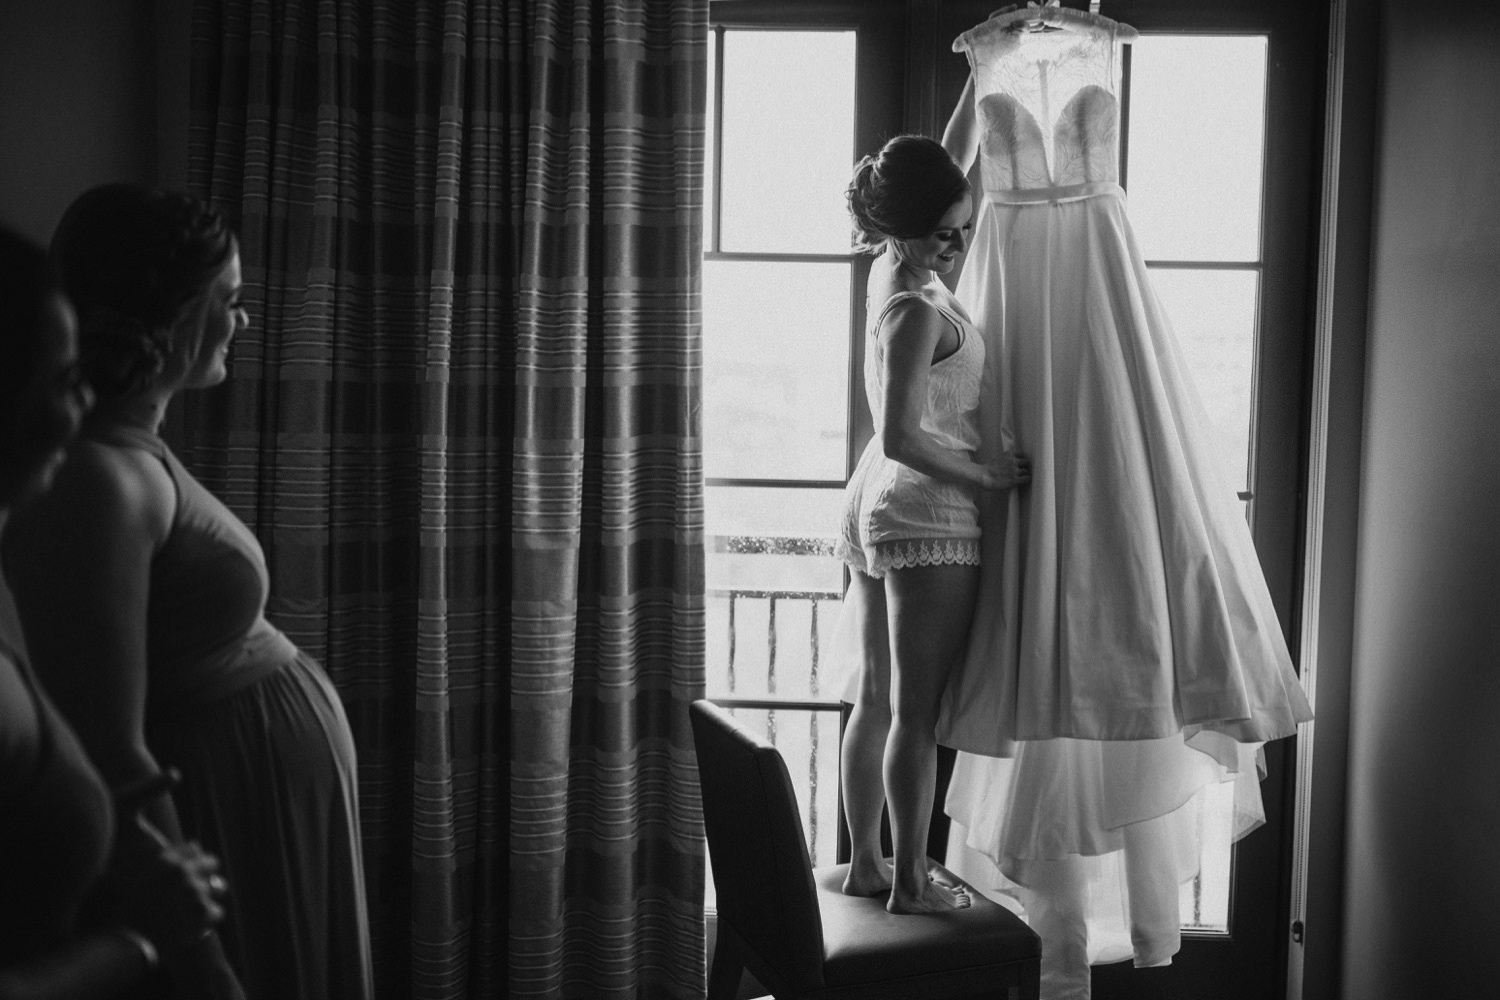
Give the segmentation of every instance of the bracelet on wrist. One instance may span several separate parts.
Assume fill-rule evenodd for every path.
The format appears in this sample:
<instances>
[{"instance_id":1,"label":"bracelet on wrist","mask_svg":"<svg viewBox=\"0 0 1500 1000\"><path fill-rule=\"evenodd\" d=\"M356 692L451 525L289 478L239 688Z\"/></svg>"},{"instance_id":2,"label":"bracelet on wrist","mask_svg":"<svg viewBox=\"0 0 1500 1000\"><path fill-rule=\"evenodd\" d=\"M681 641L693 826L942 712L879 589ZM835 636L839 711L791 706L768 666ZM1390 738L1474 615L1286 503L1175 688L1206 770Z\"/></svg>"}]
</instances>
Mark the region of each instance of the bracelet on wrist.
<instances>
[{"instance_id":1,"label":"bracelet on wrist","mask_svg":"<svg viewBox=\"0 0 1500 1000\"><path fill-rule=\"evenodd\" d=\"M159 955L156 947L148 938L133 929L123 926L117 926L114 930L116 934L127 942L138 952L144 963L147 970L153 970L159 965Z\"/></svg>"}]
</instances>

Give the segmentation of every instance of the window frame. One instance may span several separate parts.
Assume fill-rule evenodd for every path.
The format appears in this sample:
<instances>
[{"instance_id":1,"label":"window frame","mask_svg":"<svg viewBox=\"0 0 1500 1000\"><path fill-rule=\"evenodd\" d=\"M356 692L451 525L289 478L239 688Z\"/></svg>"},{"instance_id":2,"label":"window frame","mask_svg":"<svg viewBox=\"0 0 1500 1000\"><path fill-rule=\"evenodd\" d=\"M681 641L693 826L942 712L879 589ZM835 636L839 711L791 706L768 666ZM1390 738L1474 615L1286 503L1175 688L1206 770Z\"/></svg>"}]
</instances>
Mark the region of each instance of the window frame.
<instances>
[{"instance_id":1,"label":"window frame","mask_svg":"<svg viewBox=\"0 0 1500 1000\"><path fill-rule=\"evenodd\" d=\"M710 27L716 45L721 45L723 29L788 30L851 30L857 33L854 139L850 162L880 147L888 137L902 131L902 112L906 98L903 75L888 72L890 54L901 51L901 26L907 16L907 0L711 0ZM708 207L713 219L710 246L705 249L704 260L847 260L852 264L850 303L851 330L849 432L845 476L851 473L862 449L874 432L862 383L865 306L863 292L873 258L863 254L767 254L720 251L719 203L723 196L721 180L722 139L716 133L708 167L713 176L714 204ZM708 485L748 485L793 486L799 482L842 488L845 483L828 481L760 480L717 477L706 480ZM716 122L722 112L721 79L713 81ZM722 76L722 59L716 61L717 75Z\"/></svg>"},{"instance_id":2,"label":"window frame","mask_svg":"<svg viewBox=\"0 0 1500 1000\"><path fill-rule=\"evenodd\" d=\"M851 31L856 33L854 130L849 164L881 146L888 137L901 132L906 102L904 74L888 72L891 65L902 65L903 35L901 28L908 14L908 0L711 0L709 22L710 44L715 47L715 74L709 95L716 125L723 121L723 35L726 30ZM843 254L724 251L721 243L722 161L722 128L717 127L710 139L706 169L711 172L712 203L705 208L711 221L706 236L703 261L800 261L848 263L850 282L845 466L842 480L825 480L705 476L705 488L843 489L867 441L873 436L873 424L863 384L865 305L864 290L873 258L853 251ZM849 707L835 698L742 697L708 692L713 703L730 710L838 714L838 736L841 743ZM836 811L835 860L847 860L849 850L848 831L840 797ZM842 585L847 590L848 571L842 570Z\"/></svg>"},{"instance_id":3,"label":"window frame","mask_svg":"<svg viewBox=\"0 0 1500 1000\"><path fill-rule=\"evenodd\" d=\"M1265 34L1268 50L1259 308L1256 334L1247 513L1272 599L1294 652L1299 649L1310 384L1322 141L1328 6L1292 0L1258 0L1246 5L1203 4L1197 0L1110 0L1102 13L1148 34ZM857 61L855 154L869 152L898 131L939 135L967 77L967 65L949 50L950 41L1003 5L994 0L712 0L709 20L724 27L851 28L861 32ZM1268 827L1237 847L1235 881L1266 897L1253 913L1242 913L1242 892L1232 897L1230 933L1201 936L1189 931L1174 973L1199 983L1234 984L1235 996L1273 996L1285 984L1290 936L1295 740L1281 740L1266 747L1267 774L1261 786ZM851 279L848 471L873 432L862 385L864 301L870 258L856 255ZM1101 999L1149 995L1159 980L1131 972L1126 965L1095 969L1095 995ZM826 710L829 703L776 702L751 706ZM935 809L934 844L945 843L945 825ZM870 53L877 45L892 54L876 66ZM709 483L749 484L715 479Z\"/></svg>"}]
</instances>

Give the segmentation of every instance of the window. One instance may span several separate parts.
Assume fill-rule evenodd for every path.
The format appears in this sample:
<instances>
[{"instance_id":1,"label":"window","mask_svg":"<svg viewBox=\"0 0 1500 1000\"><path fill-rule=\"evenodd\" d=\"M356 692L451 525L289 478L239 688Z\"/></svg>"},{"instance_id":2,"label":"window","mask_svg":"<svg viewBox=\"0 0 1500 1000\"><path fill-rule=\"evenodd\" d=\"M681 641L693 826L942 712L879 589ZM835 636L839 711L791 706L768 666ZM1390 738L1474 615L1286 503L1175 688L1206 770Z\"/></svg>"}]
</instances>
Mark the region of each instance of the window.
<instances>
[{"instance_id":1,"label":"window","mask_svg":"<svg viewBox=\"0 0 1500 1000\"><path fill-rule=\"evenodd\" d=\"M870 432L860 376L867 257L853 255L844 192L856 157L901 130L904 84L902 76L904 0L740 0L711 4L704 278L704 432L708 695L777 744L789 764L814 865L833 864L839 849L838 757L842 713L825 658L845 586L845 570L832 553L845 481Z\"/></svg>"},{"instance_id":2,"label":"window","mask_svg":"<svg viewBox=\"0 0 1500 1000\"><path fill-rule=\"evenodd\" d=\"M949 108L935 106L921 128L904 123L923 114L910 95L934 95L934 80L904 80L891 66L924 67L917 42L900 36L914 17L903 4L740 2L712 4L709 142L704 278L704 434L708 601L708 694L772 738L789 762L815 866L834 862L837 848L839 717L826 657L844 586L844 571L831 555L844 480L871 432L860 378L866 258L850 255L843 192L854 159L902 130L940 131ZM1273 95L1289 93L1261 12L1236 13L1232 25L1167 11L1182 22L1153 26L1123 10L1111 13L1144 32L1127 50L1122 83L1122 180L1128 192L1130 216L1158 293L1184 348L1236 489L1254 525L1279 609L1286 615L1289 583L1276 570L1294 560L1294 486L1285 471L1297 462L1295 393L1301 249L1295 219L1307 196L1287 174L1304 138L1289 139L1286 111L1272 129ZM1247 892L1232 893L1235 860L1227 850L1203 859L1203 874L1183 890L1184 927L1223 937ZM1226 800L1204 822L1229 823ZM1269 781L1262 791L1273 814L1277 787ZM1268 168L1279 140L1282 161Z\"/></svg>"},{"instance_id":3,"label":"window","mask_svg":"<svg viewBox=\"0 0 1500 1000\"><path fill-rule=\"evenodd\" d=\"M1245 500L1250 498L1250 459L1256 335L1260 290L1267 36L1145 35L1127 48L1126 123L1124 130L1122 181L1128 192L1131 218L1155 287L1187 356L1224 457Z\"/></svg>"},{"instance_id":4,"label":"window","mask_svg":"<svg viewBox=\"0 0 1500 1000\"><path fill-rule=\"evenodd\" d=\"M1143 35L1126 50L1121 180L1128 193L1130 217L1155 289L1174 328L1215 433L1217 448L1247 509L1253 495L1251 469L1254 389L1262 262L1263 181L1268 38L1264 35ZM1202 820L1208 828L1199 876L1183 887L1180 905L1184 929L1216 933L1228 932L1233 861L1227 838L1233 813L1232 786L1213 788Z\"/></svg>"},{"instance_id":5,"label":"window","mask_svg":"<svg viewBox=\"0 0 1500 1000\"><path fill-rule=\"evenodd\" d=\"M856 276L843 197L854 151L856 36L851 29L796 30L716 26L710 45L710 171L704 270L704 451L709 693L768 734L792 767L814 864L833 864L837 833L839 705L829 691L823 656L844 588L843 568L832 556L833 536L848 468L852 305Z\"/></svg>"}]
</instances>

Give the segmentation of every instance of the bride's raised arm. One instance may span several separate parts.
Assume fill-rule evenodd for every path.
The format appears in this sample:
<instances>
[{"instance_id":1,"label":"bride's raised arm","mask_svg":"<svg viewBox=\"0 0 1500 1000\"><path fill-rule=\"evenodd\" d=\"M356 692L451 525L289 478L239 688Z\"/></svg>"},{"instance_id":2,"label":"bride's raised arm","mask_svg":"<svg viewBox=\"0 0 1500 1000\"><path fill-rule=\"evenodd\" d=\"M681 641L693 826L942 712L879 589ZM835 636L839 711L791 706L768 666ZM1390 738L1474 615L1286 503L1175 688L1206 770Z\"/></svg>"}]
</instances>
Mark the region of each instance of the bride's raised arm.
<instances>
[{"instance_id":1,"label":"bride's raised arm","mask_svg":"<svg viewBox=\"0 0 1500 1000\"><path fill-rule=\"evenodd\" d=\"M974 79L972 71L945 128L942 139L943 147L966 174L972 167L978 148L978 132L974 106Z\"/></svg>"}]
</instances>

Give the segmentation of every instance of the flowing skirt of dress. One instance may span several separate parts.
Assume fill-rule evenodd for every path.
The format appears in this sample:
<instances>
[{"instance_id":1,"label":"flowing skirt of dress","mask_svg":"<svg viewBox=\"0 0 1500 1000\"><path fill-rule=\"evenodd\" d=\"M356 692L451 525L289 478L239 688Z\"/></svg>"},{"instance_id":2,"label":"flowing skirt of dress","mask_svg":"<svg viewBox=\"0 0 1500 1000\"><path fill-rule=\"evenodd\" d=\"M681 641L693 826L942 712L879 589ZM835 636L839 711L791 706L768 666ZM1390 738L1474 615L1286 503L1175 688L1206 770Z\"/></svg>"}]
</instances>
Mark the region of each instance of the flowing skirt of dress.
<instances>
[{"instance_id":1,"label":"flowing skirt of dress","mask_svg":"<svg viewBox=\"0 0 1500 1000\"><path fill-rule=\"evenodd\" d=\"M1015 895L1044 940L1044 997L1088 997L1088 963L1131 957L1141 966L1166 963L1179 945L1178 889L1196 873L1207 840L1227 844L1262 822L1258 760L1261 743L1293 734L1312 715L1291 662L1234 487L1213 454L1206 417L1130 230L1121 193L1025 204L985 202L957 293L987 340L986 396L998 404L983 413L981 452L1012 447L1032 457L1033 482L981 511L981 584L968 653L949 681L939 723L938 742L960 749L945 805L954 822L948 867L991 892Z\"/></svg>"},{"instance_id":2,"label":"flowing skirt of dress","mask_svg":"<svg viewBox=\"0 0 1500 1000\"><path fill-rule=\"evenodd\" d=\"M970 649L946 693L945 734L952 746L981 753L1003 753L1006 739L1137 740L1212 729L1240 742L1262 742L1295 734L1297 723L1310 717L1237 495L1209 436L1210 425L1134 240L1119 193L1051 203L1013 205L986 201L957 293L987 339L986 393L1000 405L982 413L981 450L1014 447L1032 457L1033 479L982 522L984 576Z\"/></svg>"},{"instance_id":3,"label":"flowing skirt of dress","mask_svg":"<svg viewBox=\"0 0 1500 1000\"><path fill-rule=\"evenodd\" d=\"M1139 968L1169 963L1181 945L1183 888L1198 875L1206 857L1227 874L1229 845L1264 821L1258 782L1261 776L1259 746L1236 745L1237 764L1230 768L1187 746L1180 735L1158 740L1114 742L1061 739L1018 743L1011 759L958 753L944 806L952 820L945 865L991 898L1016 908L1043 939L1042 996L1048 1000L1089 1000L1089 965L1132 959ZM1209 880L1207 898L1227 904L1228 886Z\"/></svg>"},{"instance_id":4,"label":"flowing skirt of dress","mask_svg":"<svg viewBox=\"0 0 1500 1000\"><path fill-rule=\"evenodd\" d=\"M147 739L157 759L182 771L183 783L174 793L184 831L220 857L231 888L219 934L249 997L273 997L288 1000L367 1000L374 995L356 794L355 748L342 704L322 668L307 655L296 651L292 658L247 687L149 726Z\"/></svg>"}]
</instances>

